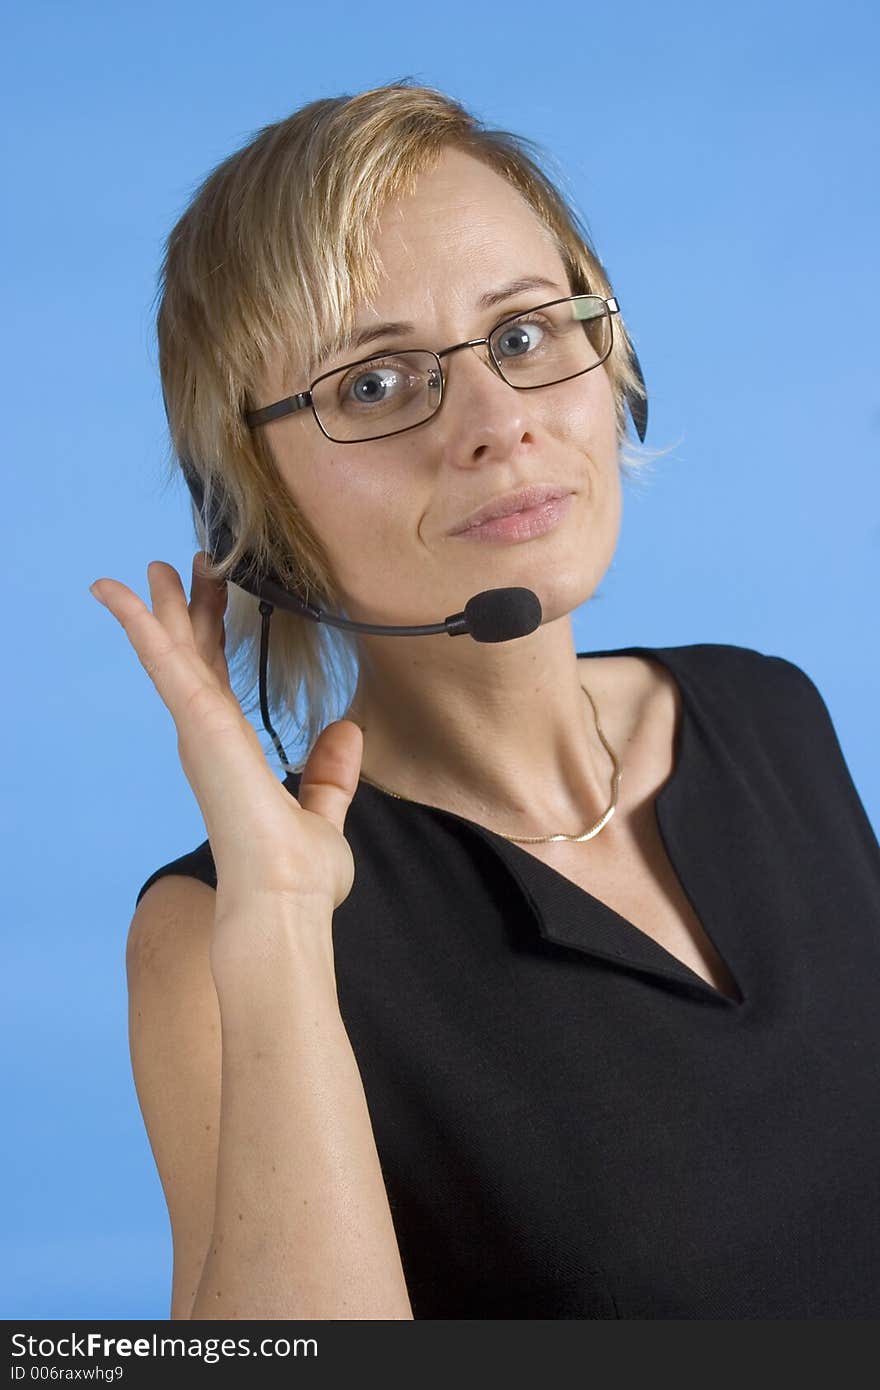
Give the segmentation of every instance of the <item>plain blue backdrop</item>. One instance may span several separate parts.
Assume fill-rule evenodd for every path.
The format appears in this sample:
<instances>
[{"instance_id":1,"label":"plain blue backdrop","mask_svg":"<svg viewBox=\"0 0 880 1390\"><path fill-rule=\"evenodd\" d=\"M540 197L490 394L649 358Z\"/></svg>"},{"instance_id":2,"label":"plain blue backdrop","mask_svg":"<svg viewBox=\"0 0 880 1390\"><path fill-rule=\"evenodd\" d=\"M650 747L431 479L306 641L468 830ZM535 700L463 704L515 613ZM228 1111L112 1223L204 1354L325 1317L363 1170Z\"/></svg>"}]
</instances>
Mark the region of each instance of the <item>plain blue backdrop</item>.
<instances>
[{"instance_id":1,"label":"plain blue backdrop","mask_svg":"<svg viewBox=\"0 0 880 1390\"><path fill-rule=\"evenodd\" d=\"M87 592L94 578L115 576L148 598L146 564L164 558L188 578L195 545L184 487L160 482L165 435L151 310L163 240L205 173L258 130L308 101L408 78L449 91L487 122L535 138L551 155L605 262L641 359L650 392L649 446L676 446L654 467L648 487L626 489L622 539L598 601L574 615L576 648L730 642L785 656L802 666L822 690L869 817L880 828L880 680L876 604L880 568L878 324L878 7L870 3L668 3L402 6L195 3L20 5L5 17L3 232L7 587L5 800L2 845L6 906L3 1028L7 1133L1 1178L6 1201L0 1317L167 1318L172 1250L166 1208L132 1084L123 949L137 889L152 870L205 838L199 807L177 761L175 727L117 623Z\"/></svg>"}]
</instances>

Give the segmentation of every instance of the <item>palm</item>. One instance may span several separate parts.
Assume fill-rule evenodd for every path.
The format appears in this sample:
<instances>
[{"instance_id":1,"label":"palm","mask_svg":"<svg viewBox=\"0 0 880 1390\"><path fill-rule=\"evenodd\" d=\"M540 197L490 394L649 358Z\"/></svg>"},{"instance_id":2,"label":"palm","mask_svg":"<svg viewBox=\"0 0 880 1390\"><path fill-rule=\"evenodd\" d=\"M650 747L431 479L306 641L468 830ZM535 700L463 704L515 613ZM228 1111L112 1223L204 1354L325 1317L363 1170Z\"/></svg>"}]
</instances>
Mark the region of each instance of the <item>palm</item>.
<instances>
[{"instance_id":1,"label":"palm","mask_svg":"<svg viewBox=\"0 0 880 1390\"><path fill-rule=\"evenodd\" d=\"M321 733L302 772L299 800L291 794L269 768L256 732L244 715L230 684L225 649L226 588L206 578L194 563L192 597L188 604L178 571L161 561L147 567L153 611L128 587L116 580L99 580L100 597L121 624L177 727L179 759L202 811L218 873L218 905L236 910L256 893L326 901L329 912L348 896L355 875L351 852L343 833L345 815L358 781L362 743L361 730L349 720L337 720Z\"/></svg>"}]
</instances>

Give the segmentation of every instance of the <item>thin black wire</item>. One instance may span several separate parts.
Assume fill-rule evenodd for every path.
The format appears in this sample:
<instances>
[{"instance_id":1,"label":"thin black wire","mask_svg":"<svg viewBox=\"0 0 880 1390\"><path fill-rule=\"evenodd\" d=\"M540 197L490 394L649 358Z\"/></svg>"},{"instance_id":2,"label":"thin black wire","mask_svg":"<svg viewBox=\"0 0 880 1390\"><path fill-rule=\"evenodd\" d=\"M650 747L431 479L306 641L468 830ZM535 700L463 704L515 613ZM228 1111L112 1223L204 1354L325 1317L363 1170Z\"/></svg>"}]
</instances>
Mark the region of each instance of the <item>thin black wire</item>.
<instances>
[{"instance_id":1,"label":"thin black wire","mask_svg":"<svg viewBox=\"0 0 880 1390\"><path fill-rule=\"evenodd\" d=\"M259 694L261 714L264 727L271 737L286 772L289 765L284 748L270 721L267 693L267 674L270 621L274 606L263 599L258 606L262 617L260 656Z\"/></svg>"}]
</instances>

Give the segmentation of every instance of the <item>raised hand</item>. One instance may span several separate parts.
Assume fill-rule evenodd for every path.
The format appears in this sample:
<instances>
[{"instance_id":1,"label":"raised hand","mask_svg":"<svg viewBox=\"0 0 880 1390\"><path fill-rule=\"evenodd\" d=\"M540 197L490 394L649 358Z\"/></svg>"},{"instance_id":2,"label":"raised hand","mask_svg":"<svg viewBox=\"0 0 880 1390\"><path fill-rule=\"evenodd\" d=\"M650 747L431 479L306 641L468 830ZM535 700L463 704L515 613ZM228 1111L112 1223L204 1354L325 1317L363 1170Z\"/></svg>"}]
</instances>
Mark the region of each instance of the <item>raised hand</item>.
<instances>
[{"instance_id":1,"label":"raised hand","mask_svg":"<svg viewBox=\"0 0 880 1390\"><path fill-rule=\"evenodd\" d=\"M298 799L285 788L269 767L253 726L248 722L230 685L225 653L226 586L204 575L200 551L194 558L189 603L179 573L170 565L156 560L147 567L152 612L138 595L118 580L101 577L90 589L119 622L177 726L179 759L202 812L218 874L218 914L235 912L260 900L283 898L331 913L349 895L354 879L354 860L343 832L346 814L358 783L363 747L362 731L352 720L340 719L327 726L315 743L302 773Z\"/></svg>"}]
</instances>

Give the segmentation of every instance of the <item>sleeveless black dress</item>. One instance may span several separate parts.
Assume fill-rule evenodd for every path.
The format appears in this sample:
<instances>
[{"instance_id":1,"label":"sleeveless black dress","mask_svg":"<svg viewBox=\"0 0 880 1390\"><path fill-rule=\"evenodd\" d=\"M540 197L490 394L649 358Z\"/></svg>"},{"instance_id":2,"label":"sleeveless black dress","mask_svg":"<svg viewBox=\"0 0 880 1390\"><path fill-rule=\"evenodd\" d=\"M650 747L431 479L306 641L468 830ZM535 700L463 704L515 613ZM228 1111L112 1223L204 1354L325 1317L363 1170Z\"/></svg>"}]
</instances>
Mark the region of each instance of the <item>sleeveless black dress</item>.
<instances>
[{"instance_id":1,"label":"sleeveless black dress","mask_svg":"<svg viewBox=\"0 0 880 1390\"><path fill-rule=\"evenodd\" d=\"M577 655L640 655L663 663L678 682L684 703L674 770L655 800L659 830L688 899L738 986L729 999L615 911L512 842L454 813L394 798L361 781L345 823L357 870L351 894L333 916L333 936L340 1008L361 1072L415 1318L860 1318L880 1315L880 846L849 772L827 706L812 680L791 661L727 643L665 648L626 647ZM153 872L138 895L163 874L188 874L217 887L209 842ZM296 795L299 773L284 783Z\"/></svg>"}]
</instances>

